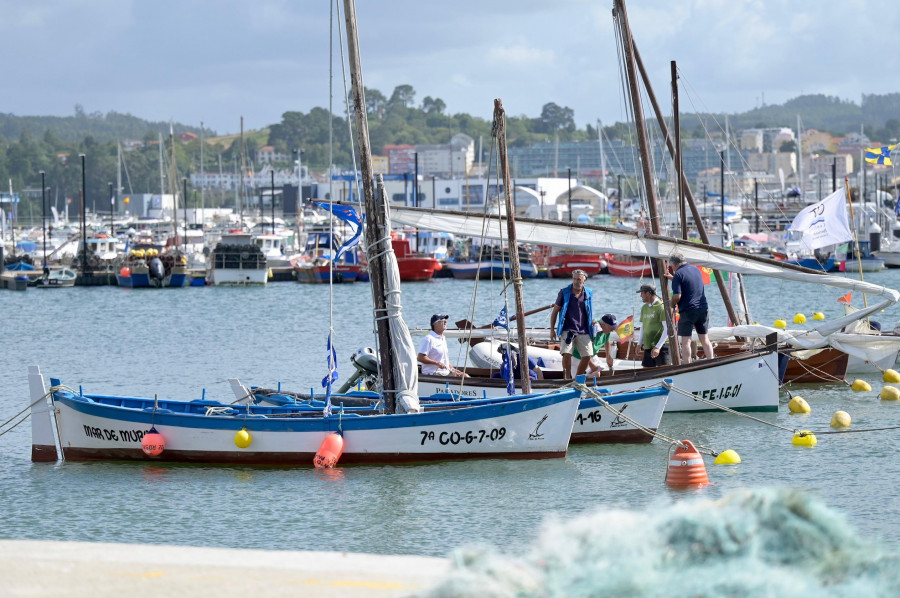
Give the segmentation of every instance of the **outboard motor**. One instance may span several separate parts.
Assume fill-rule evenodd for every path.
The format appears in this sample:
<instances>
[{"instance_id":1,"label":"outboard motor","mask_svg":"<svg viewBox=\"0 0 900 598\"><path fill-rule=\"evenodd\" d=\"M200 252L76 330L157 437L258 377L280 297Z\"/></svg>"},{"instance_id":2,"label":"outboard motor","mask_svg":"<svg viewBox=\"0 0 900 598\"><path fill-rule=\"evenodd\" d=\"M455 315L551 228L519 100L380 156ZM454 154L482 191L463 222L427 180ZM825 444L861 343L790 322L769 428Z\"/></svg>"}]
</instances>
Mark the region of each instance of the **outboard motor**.
<instances>
[{"instance_id":1,"label":"outboard motor","mask_svg":"<svg viewBox=\"0 0 900 598\"><path fill-rule=\"evenodd\" d=\"M358 349L349 359L356 370L339 389L337 393L344 393L349 391L357 382L361 378L365 376L372 376L378 374L379 364L379 359L374 349L367 347Z\"/></svg>"},{"instance_id":2,"label":"outboard motor","mask_svg":"<svg viewBox=\"0 0 900 598\"><path fill-rule=\"evenodd\" d=\"M157 280L162 281L164 277L165 273L165 269L162 261L159 257L154 257L149 264L149 274L151 278Z\"/></svg>"}]
</instances>

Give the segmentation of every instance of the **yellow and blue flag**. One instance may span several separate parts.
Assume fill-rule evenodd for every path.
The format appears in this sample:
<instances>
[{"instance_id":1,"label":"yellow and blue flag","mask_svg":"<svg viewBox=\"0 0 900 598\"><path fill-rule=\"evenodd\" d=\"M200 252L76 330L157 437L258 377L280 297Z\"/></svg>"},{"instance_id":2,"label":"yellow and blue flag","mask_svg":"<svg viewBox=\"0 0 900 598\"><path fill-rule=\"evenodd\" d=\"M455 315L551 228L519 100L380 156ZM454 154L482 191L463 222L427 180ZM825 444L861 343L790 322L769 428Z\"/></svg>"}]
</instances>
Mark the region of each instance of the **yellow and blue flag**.
<instances>
[{"instance_id":1,"label":"yellow and blue flag","mask_svg":"<svg viewBox=\"0 0 900 598\"><path fill-rule=\"evenodd\" d=\"M865 161L869 163L890 166L892 165L891 156L891 152L900 144L896 144L891 146L885 146L878 148L868 148L865 152Z\"/></svg>"}]
</instances>

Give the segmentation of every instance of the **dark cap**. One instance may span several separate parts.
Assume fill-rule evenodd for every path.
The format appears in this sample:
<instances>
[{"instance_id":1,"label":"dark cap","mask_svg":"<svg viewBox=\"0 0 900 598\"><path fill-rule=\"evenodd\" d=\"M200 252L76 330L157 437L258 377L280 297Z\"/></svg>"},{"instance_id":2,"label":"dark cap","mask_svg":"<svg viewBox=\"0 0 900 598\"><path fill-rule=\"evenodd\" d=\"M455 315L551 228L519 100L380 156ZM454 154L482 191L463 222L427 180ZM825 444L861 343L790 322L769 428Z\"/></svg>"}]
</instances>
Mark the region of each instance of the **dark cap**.
<instances>
[{"instance_id":1,"label":"dark cap","mask_svg":"<svg viewBox=\"0 0 900 598\"><path fill-rule=\"evenodd\" d=\"M615 327L617 323L617 319L615 315L607 313L601 317L601 321L607 325Z\"/></svg>"},{"instance_id":2,"label":"dark cap","mask_svg":"<svg viewBox=\"0 0 900 598\"><path fill-rule=\"evenodd\" d=\"M448 320L449 316L450 315L442 314L435 314L431 317L430 324L432 328L436 322L443 320Z\"/></svg>"},{"instance_id":3,"label":"dark cap","mask_svg":"<svg viewBox=\"0 0 900 598\"><path fill-rule=\"evenodd\" d=\"M645 284L640 286L639 290L636 292L639 293L648 292L654 295L656 295L656 290L655 286L649 284Z\"/></svg>"},{"instance_id":4,"label":"dark cap","mask_svg":"<svg viewBox=\"0 0 900 598\"><path fill-rule=\"evenodd\" d=\"M671 255L668 261L674 265L678 265L687 262L682 253L676 252Z\"/></svg>"}]
</instances>

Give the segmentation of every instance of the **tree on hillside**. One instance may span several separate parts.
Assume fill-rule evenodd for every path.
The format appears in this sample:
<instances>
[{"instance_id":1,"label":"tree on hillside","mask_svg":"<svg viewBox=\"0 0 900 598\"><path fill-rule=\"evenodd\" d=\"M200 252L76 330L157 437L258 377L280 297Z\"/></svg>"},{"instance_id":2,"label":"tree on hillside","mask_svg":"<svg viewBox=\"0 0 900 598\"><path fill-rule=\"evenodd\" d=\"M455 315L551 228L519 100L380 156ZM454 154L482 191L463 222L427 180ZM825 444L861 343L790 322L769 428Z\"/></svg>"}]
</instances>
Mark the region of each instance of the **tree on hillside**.
<instances>
[{"instance_id":1,"label":"tree on hillside","mask_svg":"<svg viewBox=\"0 0 900 598\"><path fill-rule=\"evenodd\" d=\"M561 107L556 104L551 102L544 105L542 111L540 118L540 131L548 134L561 133L574 133L576 129L574 118L574 112L571 108L565 107Z\"/></svg>"},{"instance_id":2,"label":"tree on hillside","mask_svg":"<svg viewBox=\"0 0 900 598\"><path fill-rule=\"evenodd\" d=\"M442 114L446 107L445 102L439 98L433 98L430 96L426 96L423 100L422 105L422 109L427 115L436 114Z\"/></svg>"},{"instance_id":3,"label":"tree on hillside","mask_svg":"<svg viewBox=\"0 0 900 598\"><path fill-rule=\"evenodd\" d=\"M390 109L399 106L410 108L414 106L415 102L415 92L412 86L407 84L396 86L386 106Z\"/></svg>"}]
</instances>

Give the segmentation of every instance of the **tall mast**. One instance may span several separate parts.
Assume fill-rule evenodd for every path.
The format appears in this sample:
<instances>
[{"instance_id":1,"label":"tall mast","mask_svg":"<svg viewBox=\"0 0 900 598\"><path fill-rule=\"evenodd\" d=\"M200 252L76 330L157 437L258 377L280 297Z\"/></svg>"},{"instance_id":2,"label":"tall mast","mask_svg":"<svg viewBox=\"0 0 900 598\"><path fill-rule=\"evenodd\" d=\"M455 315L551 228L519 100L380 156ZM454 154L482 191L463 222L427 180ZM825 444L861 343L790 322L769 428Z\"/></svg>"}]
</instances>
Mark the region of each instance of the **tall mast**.
<instances>
[{"instance_id":1,"label":"tall mast","mask_svg":"<svg viewBox=\"0 0 900 598\"><path fill-rule=\"evenodd\" d=\"M359 52L358 35L354 0L344 0L349 68L351 76L351 81L364 201L365 212L367 216L366 229L366 243L372 255L382 254L385 248L381 248L380 244L390 241L390 232L386 226L386 214L384 209L380 209L374 182L374 173L368 127L362 70ZM378 346L384 392L385 412L396 413L396 385L394 379L393 357L390 342L390 331L388 319L380 316L386 314L386 302L384 294L386 272L385 255L379 255L374 259L369 260L369 272L375 309Z\"/></svg>"},{"instance_id":2,"label":"tall mast","mask_svg":"<svg viewBox=\"0 0 900 598\"><path fill-rule=\"evenodd\" d=\"M177 249L178 241L178 222L177 213L178 209L177 176L175 161L175 155L174 132L172 123L170 121L170 146L171 150L170 169L170 186L173 198L174 247Z\"/></svg>"},{"instance_id":3,"label":"tall mast","mask_svg":"<svg viewBox=\"0 0 900 598\"><path fill-rule=\"evenodd\" d=\"M200 207L201 209L199 221L202 231L202 226L205 203L204 199L205 179L204 145L204 138L203 123L201 120L200 141Z\"/></svg>"},{"instance_id":4,"label":"tall mast","mask_svg":"<svg viewBox=\"0 0 900 598\"><path fill-rule=\"evenodd\" d=\"M519 260L517 238L515 226L514 191L511 186L510 175L506 143L506 124L505 113L500 99L495 99L492 132L492 136L496 137L498 142L498 154L499 164L503 180L506 210L507 233L509 248L512 281L514 290L516 313L523 316L516 318L519 352L519 362L520 378L523 394L530 394L531 390L529 374L525 321L525 312L522 294L522 278ZM512 367L511 351L507 351L509 366Z\"/></svg>"},{"instance_id":5,"label":"tall mast","mask_svg":"<svg viewBox=\"0 0 900 598\"><path fill-rule=\"evenodd\" d=\"M161 133L158 133L159 160L160 182L160 189L161 203L162 201L162 197L165 193L166 187L165 189L164 159L163 138Z\"/></svg>"},{"instance_id":6,"label":"tall mast","mask_svg":"<svg viewBox=\"0 0 900 598\"><path fill-rule=\"evenodd\" d=\"M636 72L633 42L625 8L624 0L615 0L616 11L618 15L621 28L628 83L629 87L640 152L642 172L645 184L650 221L651 233L661 235L655 186L654 186L646 131L643 116ZM659 274L659 278L661 294L665 307L667 326L670 342L672 360L674 364L680 363L675 338L674 320L671 312L667 279L662 275L666 270L666 261L657 257L656 264L656 269Z\"/></svg>"},{"instance_id":7,"label":"tall mast","mask_svg":"<svg viewBox=\"0 0 900 598\"><path fill-rule=\"evenodd\" d=\"M243 199L245 195L244 183L245 163L245 154L243 116L240 116L240 136L241 144L240 148L241 158L240 169L241 167L240 176L240 190L238 198L238 208L241 228L243 228Z\"/></svg>"},{"instance_id":8,"label":"tall mast","mask_svg":"<svg viewBox=\"0 0 900 598\"><path fill-rule=\"evenodd\" d=\"M641 74L647 94L656 115L659 126L671 156L676 156L676 150L672 138L669 134L665 119L657 101L638 50L632 39L632 45L636 62ZM685 196L700 237L703 244L709 245L709 238L695 202L692 191L683 170L680 174L680 184L685 192ZM726 309L729 319L733 322L740 322L725 285L724 279L720 271L715 271L716 283Z\"/></svg>"}]
</instances>

